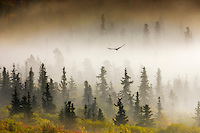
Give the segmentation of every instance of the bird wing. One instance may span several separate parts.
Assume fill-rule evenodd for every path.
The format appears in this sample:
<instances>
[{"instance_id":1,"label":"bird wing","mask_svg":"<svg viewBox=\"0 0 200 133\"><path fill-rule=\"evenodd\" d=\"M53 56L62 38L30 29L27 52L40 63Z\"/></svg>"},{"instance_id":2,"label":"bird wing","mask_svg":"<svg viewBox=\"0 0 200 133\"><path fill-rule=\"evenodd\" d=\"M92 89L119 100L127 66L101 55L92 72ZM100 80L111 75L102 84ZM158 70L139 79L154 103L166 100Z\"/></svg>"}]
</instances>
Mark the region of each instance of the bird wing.
<instances>
[{"instance_id":1,"label":"bird wing","mask_svg":"<svg viewBox=\"0 0 200 133\"><path fill-rule=\"evenodd\" d=\"M110 50L117 50L114 48L107 48Z\"/></svg>"},{"instance_id":2,"label":"bird wing","mask_svg":"<svg viewBox=\"0 0 200 133\"><path fill-rule=\"evenodd\" d=\"M124 46L126 44L123 44L123 45L115 49L117 50Z\"/></svg>"}]
</instances>

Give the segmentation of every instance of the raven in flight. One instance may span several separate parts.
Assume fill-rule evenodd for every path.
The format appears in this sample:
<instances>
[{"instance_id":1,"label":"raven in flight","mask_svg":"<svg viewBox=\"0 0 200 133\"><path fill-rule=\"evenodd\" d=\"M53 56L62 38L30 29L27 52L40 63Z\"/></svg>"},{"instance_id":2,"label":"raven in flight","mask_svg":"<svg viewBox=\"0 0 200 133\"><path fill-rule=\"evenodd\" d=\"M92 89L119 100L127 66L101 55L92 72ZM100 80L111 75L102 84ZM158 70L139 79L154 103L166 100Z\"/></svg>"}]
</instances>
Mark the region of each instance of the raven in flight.
<instances>
[{"instance_id":1,"label":"raven in flight","mask_svg":"<svg viewBox=\"0 0 200 133\"><path fill-rule=\"evenodd\" d=\"M123 47L125 44L123 44L123 45L117 48L107 48L110 50L116 50L116 51Z\"/></svg>"}]
</instances>

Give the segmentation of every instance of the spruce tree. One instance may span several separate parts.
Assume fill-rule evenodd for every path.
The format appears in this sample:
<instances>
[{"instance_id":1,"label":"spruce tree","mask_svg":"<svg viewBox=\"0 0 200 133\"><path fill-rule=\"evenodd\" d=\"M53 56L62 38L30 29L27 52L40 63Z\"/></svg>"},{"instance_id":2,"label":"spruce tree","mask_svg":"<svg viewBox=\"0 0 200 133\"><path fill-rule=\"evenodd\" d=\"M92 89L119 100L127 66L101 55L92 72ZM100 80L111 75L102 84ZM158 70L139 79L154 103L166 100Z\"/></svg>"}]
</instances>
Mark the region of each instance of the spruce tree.
<instances>
[{"instance_id":1,"label":"spruce tree","mask_svg":"<svg viewBox=\"0 0 200 133\"><path fill-rule=\"evenodd\" d=\"M68 101L69 99L69 93L67 89L67 80L65 67L64 66L62 71L63 73L60 84L59 84L62 90L61 92L63 100L64 101Z\"/></svg>"},{"instance_id":2,"label":"spruce tree","mask_svg":"<svg viewBox=\"0 0 200 133\"><path fill-rule=\"evenodd\" d=\"M77 117L75 113L75 109L73 103L71 101L67 101L69 102L65 103L65 107L64 110L62 109L59 116L59 120L64 124L65 124L66 128L72 128L71 126L76 123L76 119Z\"/></svg>"},{"instance_id":3,"label":"spruce tree","mask_svg":"<svg viewBox=\"0 0 200 133\"><path fill-rule=\"evenodd\" d=\"M31 66L29 73L28 80L28 90L30 93L30 95L32 95L34 91L34 73Z\"/></svg>"},{"instance_id":4,"label":"spruce tree","mask_svg":"<svg viewBox=\"0 0 200 133\"><path fill-rule=\"evenodd\" d=\"M152 84L150 84L149 89L149 103L154 104L155 104L154 94Z\"/></svg>"},{"instance_id":5,"label":"spruce tree","mask_svg":"<svg viewBox=\"0 0 200 133\"><path fill-rule=\"evenodd\" d=\"M71 96L71 100L75 101L76 93L76 85L74 80L72 76L70 77L69 86L69 95Z\"/></svg>"},{"instance_id":6,"label":"spruce tree","mask_svg":"<svg viewBox=\"0 0 200 133\"><path fill-rule=\"evenodd\" d=\"M130 116L133 116L134 108L134 97L133 99L134 95L129 94L128 96L128 100L129 104L128 102L129 108L129 110L127 114Z\"/></svg>"},{"instance_id":7,"label":"spruce tree","mask_svg":"<svg viewBox=\"0 0 200 133\"><path fill-rule=\"evenodd\" d=\"M155 90L156 88L156 97L162 97L162 89L161 76L161 72L159 68L158 68L156 80L156 85Z\"/></svg>"},{"instance_id":8,"label":"spruce tree","mask_svg":"<svg viewBox=\"0 0 200 133\"><path fill-rule=\"evenodd\" d=\"M149 103L149 85L146 72L146 68L144 66L143 69L141 77L141 84L139 88L140 95L141 99L141 105L146 105L144 104Z\"/></svg>"},{"instance_id":9,"label":"spruce tree","mask_svg":"<svg viewBox=\"0 0 200 133\"><path fill-rule=\"evenodd\" d=\"M105 31L105 20L104 15L103 13L101 17L101 21L100 34L103 35L104 35Z\"/></svg>"},{"instance_id":10,"label":"spruce tree","mask_svg":"<svg viewBox=\"0 0 200 133\"><path fill-rule=\"evenodd\" d=\"M103 113L101 109L98 110L97 120L102 121L106 120L105 119Z\"/></svg>"},{"instance_id":11,"label":"spruce tree","mask_svg":"<svg viewBox=\"0 0 200 133\"><path fill-rule=\"evenodd\" d=\"M196 113L195 112L196 116L195 119L198 126L200 127L200 102L198 100L198 104L196 109L195 107Z\"/></svg>"},{"instance_id":12,"label":"spruce tree","mask_svg":"<svg viewBox=\"0 0 200 133\"><path fill-rule=\"evenodd\" d=\"M32 103L31 101L32 105L33 110L36 110L38 106L37 99L35 95L33 95L32 98Z\"/></svg>"},{"instance_id":13,"label":"spruce tree","mask_svg":"<svg viewBox=\"0 0 200 133\"><path fill-rule=\"evenodd\" d=\"M24 114L24 117L29 120L30 120L33 114L32 109L30 98L30 94L28 91L28 96L27 97L25 96L22 97L22 99L21 103Z\"/></svg>"},{"instance_id":14,"label":"spruce tree","mask_svg":"<svg viewBox=\"0 0 200 133\"><path fill-rule=\"evenodd\" d=\"M161 103L161 99L162 98L158 97L157 109L158 111L157 115L157 119L160 119L161 118L161 114L163 113L161 113L162 109Z\"/></svg>"},{"instance_id":15,"label":"spruce tree","mask_svg":"<svg viewBox=\"0 0 200 133\"><path fill-rule=\"evenodd\" d=\"M96 121L97 117L97 112L98 114L97 110L98 112L98 106L97 105L96 98L94 98L93 103L91 107L92 115L92 121Z\"/></svg>"},{"instance_id":16,"label":"spruce tree","mask_svg":"<svg viewBox=\"0 0 200 133\"><path fill-rule=\"evenodd\" d=\"M84 112L83 114L85 119L90 119L90 116L88 114L88 107L85 103Z\"/></svg>"},{"instance_id":17,"label":"spruce tree","mask_svg":"<svg viewBox=\"0 0 200 133\"><path fill-rule=\"evenodd\" d=\"M169 95L170 103L173 111L174 109L175 103L177 103L178 98L177 97L173 91L174 90L171 90Z\"/></svg>"},{"instance_id":18,"label":"spruce tree","mask_svg":"<svg viewBox=\"0 0 200 133\"><path fill-rule=\"evenodd\" d=\"M12 92L11 84L10 79L9 72L6 72L6 68L4 67L3 66L2 79L1 85L1 89L0 92L1 90L1 95L0 99L1 99L3 105L8 105L10 100L11 100L11 95L10 95Z\"/></svg>"},{"instance_id":19,"label":"spruce tree","mask_svg":"<svg viewBox=\"0 0 200 133\"><path fill-rule=\"evenodd\" d=\"M147 104L143 106L141 112L140 120L138 124L139 126L146 127L152 127L154 124L154 120L155 119L151 118L153 114L152 113L151 108L150 110L149 104L148 106Z\"/></svg>"},{"instance_id":20,"label":"spruce tree","mask_svg":"<svg viewBox=\"0 0 200 133\"><path fill-rule=\"evenodd\" d=\"M17 114L21 112L20 103L21 105L19 97L19 95L16 87L14 90L14 94L12 94L12 99L11 103L10 114L11 116L15 114Z\"/></svg>"},{"instance_id":21,"label":"spruce tree","mask_svg":"<svg viewBox=\"0 0 200 133\"><path fill-rule=\"evenodd\" d=\"M50 90L51 93L53 97L56 96L56 92L57 94L56 90L57 92L55 85L55 84L52 78L50 78L49 86Z\"/></svg>"},{"instance_id":22,"label":"spruce tree","mask_svg":"<svg viewBox=\"0 0 200 133\"><path fill-rule=\"evenodd\" d=\"M88 81L85 81L84 84L84 93L82 103L84 105L88 105L88 106L92 104L93 95L92 94L92 89L90 85L89 86Z\"/></svg>"},{"instance_id":23,"label":"spruce tree","mask_svg":"<svg viewBox=\"0 0 200 133\"><path fill-rule=\"evenodd\" d=\"M20 74L18 73L17 72L15 68L15 66L13 63L13 69L11 75L12 75L11 78L12 83L11 81L12 88L14 91L15 87L20 94L21 92L21 90L22 86L20 78Z\"/></svg>"},{"instance_id":24,"label":"spruce tree","mask_svg":"<svg viewBox=\"0 0 200 133\"><path fill-rule=\"evenodd\" d=\"M125 112L123 104L121 100L122 100L122 98L118 98L118 103L114 105L117 107L118 107L118 111L116 117L115 115L115 119L114 117L113 120L115 124L115 125L119 126L120 124L124 124L123 125L127 124L128 120L128 116L126 116L126 110Z\"/></svg>"},{"instance_id":25,"label":"spruce tree","mask_svg":"<svg viewBox=\"0 0 200 133\"><path fill-rule=\"evenodd\" d=\"M136 92L136 99L134 105L134 110L133 117L135 122L138 123L139 122L139 118L141 109L140 105L139 92Z\"/></svg>"},{"instance_id":26,"label":"spruce tree","mask_svg":"<svg viewBox=\"0 0 200 133\"><path fill-rule=\"evenodd\" d=\"M55 112L56 107L54 103L53 102L53 98L50 92L49 84L47 82L46 89L43 94L42 101L42 106L45 112L47 113L51 113Z\"/></svg>"},{"instance_id":27,"label":"spruce tree","mask_svg":"<svg viewBox=\"0 0 200 133\"><path fill-rule=\"evenodd\" d=\"M130 87L130 85L134 82L130 80L132 78L129 76L128 75L126 68L125 69L124 77L122 77L121 84L122 86L123 84L123 90L120 91L119 96L122 97L123 101L124 104L127 105L128 105L129 101L129 95L131 94Z\"/></svg>"},{"instance_id":28,"label":"spruce tree","mask_svg":"<svg viewBox=\"0 0 200 133\"><path fill-rule=\"evenodd\" d=\"M39 75L38 84L40 90L39 97L40 98L42 97L41 93L42 95L47 87L46 84L47 86L47 77L48 79L46 69L44 65L44 63L42 63L40 67Z\"/></svg>"},{"instance_id":29,"label":"spruce tree","mask_svg":"<svg viewBox=\"0 0 200 133\"><path fill-rule=\"evenodd\" d=\"M111 95L113 99L113 100L117 100L117 95L115 91L114 90L112 82L111 81L108 89L109 96L110 95Z\"/></svg>"},{"instance_id":30,"label":"spruce tree","mask_svg":"<svg viewBox=\"0 0 200 133\"><path fill-rule=\"evenodd\" d=\"M100 81L101 82L97 83L98 88L99 86L100 99L99 100L103 102L105 102L106 99L108 95L108 85L106 80L106 76L107 72L104 67L103 65L101 68L101 72L97 77Z\"/></svg>"},{"instance_id":31,"label":"spruce tree","mask_svg":"<svg viewBox=\"0 0 200 133\"><path fill-rule=\"evenodd\" d=\"M114 107L114 103L111 95L109 95L107 102L107 106L105 110L105 113L107 117L112 118L114 114L114 110L115 112Z\"/></svg>"}]
</instances>

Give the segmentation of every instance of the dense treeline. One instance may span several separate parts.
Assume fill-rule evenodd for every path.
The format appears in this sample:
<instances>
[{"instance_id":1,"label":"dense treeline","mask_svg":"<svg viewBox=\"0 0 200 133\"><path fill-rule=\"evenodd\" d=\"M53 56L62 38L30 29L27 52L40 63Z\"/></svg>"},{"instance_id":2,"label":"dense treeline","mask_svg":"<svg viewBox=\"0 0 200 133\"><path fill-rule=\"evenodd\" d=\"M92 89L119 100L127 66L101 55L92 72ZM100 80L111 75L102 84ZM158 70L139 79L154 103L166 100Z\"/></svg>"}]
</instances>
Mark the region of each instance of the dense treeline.
<instances>
[{"instance_id":1,"label":"dense treeline","mask_svg":"<svg viewBox=\"0 0 200 133\"><path fill-rule=\"evenodd\" d=\"M100 70L100 74L96 76L98 81L96 84L96 90L93 89L88 81L84 81L83 94L77 91L77 86L72 75L68 80L67 72L63 66L60 83L54 82L52 78L49 76L44 63L42 63L39 69L39 74L38 81L31 67L29 70L27 77L24 83L21 79L21 75L16 69L15 65L13 63L13 68L10 73L4 66L2 71L0 83L1 85L0 94L2 111L8 109L8 116L1 119L20 117L16 120L31 124L35 121L38 113L39 113L40 117L44 117L44 114L50 115L45 118L60 125L64 125L64 128L69 129L77 129L77 124L80 124L80 121L84 121L108 123L113 123L117 126L129 124L142 127L167 127L170 123L170 122L165 115L165 109L163 106L166 100L163 92L161 79L161 70L158 68L156 80L157 80L155 88L153 88L151 83L149 83L146 68L143 66L141 73L141 82L139 86L139 90L134 94L130 88L133 81L129 75L127 70L125 68L124 75L121 80L122 89L118 94L112 86L112 83L108 84L106 77L107 73L106 69L103 65ZM198 126L200 122L200 109L199 102L196 110L195 119ZM170 96L173 102L170 106L176 106L177 101L175 100L176 96L174 92L171 89ZM90 130L95 132L95 128Z\"/></svg>"}]
</instances>

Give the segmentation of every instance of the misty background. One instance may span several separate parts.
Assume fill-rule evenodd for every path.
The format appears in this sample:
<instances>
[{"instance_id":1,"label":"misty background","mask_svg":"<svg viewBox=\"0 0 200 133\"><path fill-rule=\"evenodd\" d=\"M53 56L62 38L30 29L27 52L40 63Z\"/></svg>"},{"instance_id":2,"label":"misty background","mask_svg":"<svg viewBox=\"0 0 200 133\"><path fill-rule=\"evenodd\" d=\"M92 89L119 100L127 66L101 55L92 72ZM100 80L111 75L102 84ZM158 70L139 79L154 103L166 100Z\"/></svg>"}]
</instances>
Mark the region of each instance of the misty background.
<instances>
[{"instance_id":1,"label":"misty background","mask_svg":"<svg viewBox=\"0 0 200 133\"><path fill-rule=\"evenodd\" d=\"M197 102L200 98L198 94L200 93L199 77L200 73L200 46L199 41L200 31L199 27L200 15L200 2L196 0L147 0L123 0L96 0L74 1L70 0L64 1L59 1L53 0L48 2L44 1L43 3L35 1L26 8L27 1L21 1L21 7L15 7L11 1L7 1L8 3L1 2L1 5L6 5L6 9L2 10L0 22L0 67L7 67L10 71L12 68L12 64L15 63L18 71L21 73L22 80L25 81L29 68L32 67L35 74L35 82L37 83L39 68L41 63L45 63L47 70L47 75L51 77L57 82L61 81L62 67L66 66L67 76L68 80L72 75L77 85L77 90L82 93L84 81L87 80L94 89L97 81L96 77L100 72L101 65L107 70L107 82L112 81L115 91L119 92L122 88L120 81L124 74L124 69L127 68L128 73L134 82L130 89L134 93L139 90L141 70L145 66L147 69L147 74L150 83L155 87L156 83L156 72L160 67L162 78L163 92L167 100L171 89L175 92L179 99L180 104L176 109L185 112L194 113ZM185 37L186 27L189 27L192 33L192 39L188 42ZM148 38L144 36L144 24L148 24L149 33ZM122 45L125 44L119 51L108 50L109 47L114 48ZM159 35L156 29L156 22L160 23L160 30ZM102 13L105 19L104 30L102 30ZM188 89L184 89L186 81L188 84ZM177 81L180 86L176 86ZM187 109L184 108L187 104Z\"/></svg>"}]
</instances>

